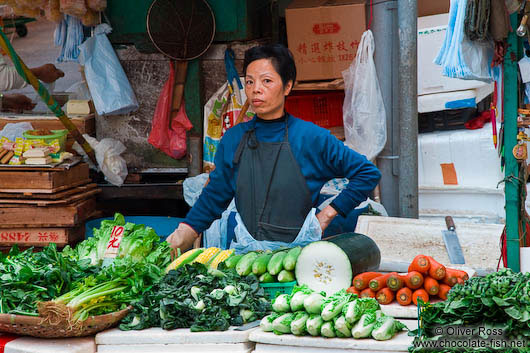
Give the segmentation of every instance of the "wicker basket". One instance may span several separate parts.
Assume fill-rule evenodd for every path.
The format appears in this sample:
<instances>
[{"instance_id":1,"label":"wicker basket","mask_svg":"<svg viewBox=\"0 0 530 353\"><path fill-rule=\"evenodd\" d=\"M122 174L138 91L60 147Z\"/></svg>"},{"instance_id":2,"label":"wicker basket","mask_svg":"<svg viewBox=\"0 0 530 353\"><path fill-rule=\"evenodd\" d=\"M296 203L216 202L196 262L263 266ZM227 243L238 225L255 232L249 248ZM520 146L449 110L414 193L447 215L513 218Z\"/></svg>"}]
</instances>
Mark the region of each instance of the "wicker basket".
<instances>
[{"instance_id":1,"label":"wicker basket","mask_svg":"<svg viewBox=\"0 0 530 353\"><path fill-rule=\"evenodd\" d=\"M80 325L73 327L67 327L63 324L59 325L53 325L46 323L44 319L40 317L6 314L0 314L0 332L3 332L36 337L51 338L79 337L92 335L96 333L112 327L127 315L131 308L129 307L120 311L98 316L91 316Z\"/></svg>"}]
</instances>

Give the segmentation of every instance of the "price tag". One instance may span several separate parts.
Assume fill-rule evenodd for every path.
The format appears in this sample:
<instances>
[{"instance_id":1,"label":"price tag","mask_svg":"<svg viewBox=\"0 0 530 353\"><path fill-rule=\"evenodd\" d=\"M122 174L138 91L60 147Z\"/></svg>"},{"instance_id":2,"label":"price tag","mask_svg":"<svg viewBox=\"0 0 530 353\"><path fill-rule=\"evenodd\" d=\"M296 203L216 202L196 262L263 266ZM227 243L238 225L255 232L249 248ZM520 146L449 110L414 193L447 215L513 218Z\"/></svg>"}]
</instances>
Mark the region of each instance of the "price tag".
<instances>
[{"instance_id":1,"label":"price tag","mask_svg":"<svg viewBox=\"0 0 530 353\"><path fill-rule=\"evenodd\" d=\"M105 258L114 258L118 255L118 251L124 234L124 227L122 226L114 226L111 232L111 233L104 257Z\"/></svg>"}]
</instances>

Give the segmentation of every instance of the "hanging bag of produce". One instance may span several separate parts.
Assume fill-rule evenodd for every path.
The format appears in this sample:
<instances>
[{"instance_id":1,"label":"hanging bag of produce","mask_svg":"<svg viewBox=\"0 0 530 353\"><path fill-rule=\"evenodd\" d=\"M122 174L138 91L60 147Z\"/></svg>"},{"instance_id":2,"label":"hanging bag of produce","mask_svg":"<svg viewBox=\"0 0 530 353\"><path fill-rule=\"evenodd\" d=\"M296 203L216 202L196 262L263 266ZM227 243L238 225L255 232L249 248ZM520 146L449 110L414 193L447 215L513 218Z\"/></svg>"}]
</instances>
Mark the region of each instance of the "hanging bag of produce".
<instances>
[{"instance_id":1,"label":"hanging bag of produce","mask_svg":"<svg viewBox=\"0 0 530 353\"><path fill-rule=\"evenodd\" d=\"M363 34L356 57L348 69L342 72L345 84L345 97L343 107L343 114L346 144L347 146L364 155L371 160L375 158L383 148L386 142L386 114L373 58L375 45L372 32L368 30Z\"/></svg>"},{"instance_id":2,"label":"hanging bag of produce","mask_svg":"<svg viewBox=\"0 0 530 353\"><path fill-rule=\"evenodd\" d=\"M192 125L185 113L185 107L184 100L182 100L181 106L176 116L172 118L172 101L175 77L175 69L173 63L170 61L170 75L163 88L159 97L153 118L151 131L148 138L148 142L165 153L169 156L175 159L179 159L185 156L187 151L186 138L186 132L192 128Z\"/></svg>"},{"instance_id":3,"label":"hanging bag of produce","mask_svg":"<svg viewBox=\"0 0 530 353\"><path fill-rule=\"evenodd\" d=\"M95 27L95 35L84 42L80 47L80 62L84 67L87 83L94 102L95 107L99 115L121 115L136 111L139 107L136 97L127 77L115 52L105 33L110 33L111 29L106 23Z\"/></svg>"}]
</instances>

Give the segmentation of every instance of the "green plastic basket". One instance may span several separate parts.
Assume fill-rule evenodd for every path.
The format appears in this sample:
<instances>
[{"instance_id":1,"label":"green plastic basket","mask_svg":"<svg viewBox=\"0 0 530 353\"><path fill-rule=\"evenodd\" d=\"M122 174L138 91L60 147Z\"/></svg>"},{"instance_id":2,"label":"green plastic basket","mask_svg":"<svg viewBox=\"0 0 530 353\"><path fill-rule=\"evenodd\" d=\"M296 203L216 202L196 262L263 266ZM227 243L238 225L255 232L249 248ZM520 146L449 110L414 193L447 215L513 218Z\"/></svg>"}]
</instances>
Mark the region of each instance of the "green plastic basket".
<instances>
[{"instance_id":1,"label":"green plastic basket","mask_svg":"<svg viewBox=\"0 0 530 353\"><path fill-rule=\"evenodd\" d=\"M270 283L262 283L258 284L264 289L265 293L265 294L269 299L273 299L277 296L281 294L291 294L292 291L294 287L297 283L297 281L291 281L293 282L278 283L280 282Z\"/></svg>"}]
</instances>

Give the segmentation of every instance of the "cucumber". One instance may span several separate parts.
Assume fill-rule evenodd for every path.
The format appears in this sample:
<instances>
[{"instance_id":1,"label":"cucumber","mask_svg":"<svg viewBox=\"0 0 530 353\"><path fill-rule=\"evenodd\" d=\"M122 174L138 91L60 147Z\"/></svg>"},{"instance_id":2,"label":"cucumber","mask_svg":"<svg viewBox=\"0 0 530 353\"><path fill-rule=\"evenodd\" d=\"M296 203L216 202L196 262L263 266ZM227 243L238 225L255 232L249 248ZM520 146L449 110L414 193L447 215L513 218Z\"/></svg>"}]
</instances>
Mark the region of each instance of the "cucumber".
<instances>
[{"instance_id":1,"label":"cucumber","mask_svg":"<svg viewBox=\"0 0 530 353\"><path fill-rule=\"evenodd\" d=\"M260 275L264 274L267 270L267 266L269 262L273 255L269 253L266 253L259 255L252 265L252 273L259 276Z\"/></svg>"},{"instance_id":2,"label":"cucumber","mask_svg":"<svg viewBox=\"0 0 530 353\"><path fill-rule=\"evenodd\" d=\"M252 271L252 265L258 256L259 255L255 252L250 252L246 254L245 254L237 264L235 268L236 268L236 272L241 276L245 276L249 275Z\"/></svg>"},{"instance_id":3,"label":"cucumber","mask_svg":"<svg viewBox=\"0 0 530 353\"><path fill-rule=\"evenodd\" d=\"M297 259L301 251L301 247L297 247L290 249L287 253L287 254L283 260L283 267L285 270L292 271L295 269Z\"/></svg>"},{"instance_id":4,"label":"cucumber","mask_svg":"<svg viewBox=\"0 0 530 353\"><path fill-rule=\"evenodd\" d=\"M278 275L278 282L284 283L287 282L291 282L295 280L295 277L292 271L288 271L284 269Z\"/></svg>"},{"instance_id":5,"label":"cucumber","mask_svg":"<svg viewBox=\"0 0 530 353\"><path fill-rule=\"evenodd\" d=\"M231 269L236 267L237 263L240 261L243 256L244 255L234 255L229 258L224 262L227 269Z\"/></svg>"},{"instance_id":6,"label":"cucumber","mask_svg":"<svg viewBox=\"0 0 530 353\"><path fill-rule=\"evenodd\" d=\"M271 283L275 282L275 278L270 273L266 272L259 277L259 281L262 283Z\"/></svg>"},{"instance_id":7,"label":"cucumber","mask_svg":"<svg viewBox=\"0 0 530 353\"><path fill-rule=\"evenodd\" d=\"M283 260L287 253L286 251L281 251L283 252L278 252L273 255L269 262L267 266L267 271L272 275L277 275L280 273L283 268Z\"/></svg>"}]
</instances>

